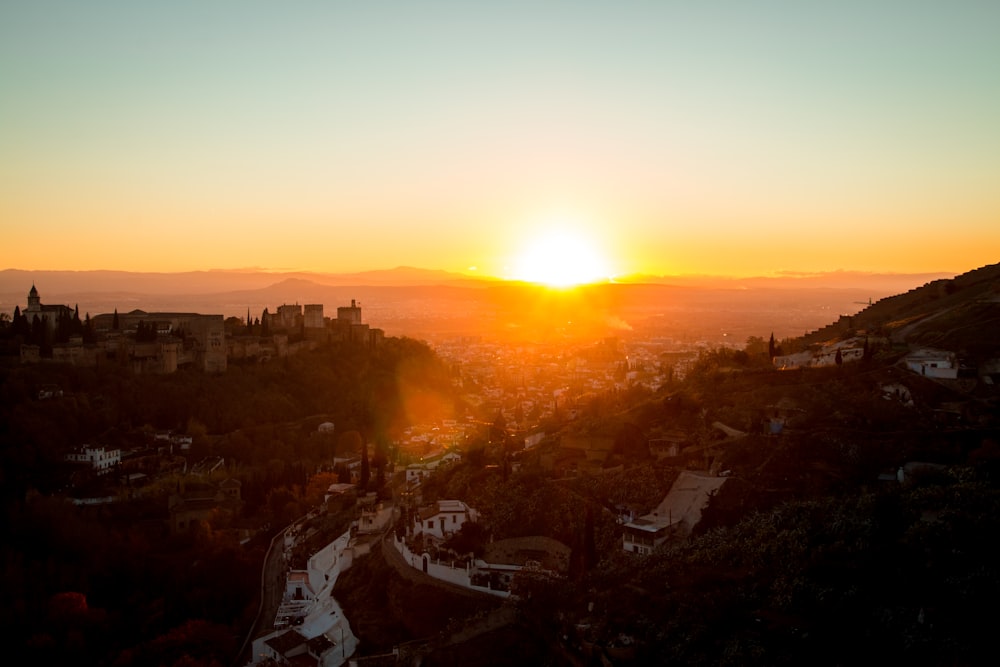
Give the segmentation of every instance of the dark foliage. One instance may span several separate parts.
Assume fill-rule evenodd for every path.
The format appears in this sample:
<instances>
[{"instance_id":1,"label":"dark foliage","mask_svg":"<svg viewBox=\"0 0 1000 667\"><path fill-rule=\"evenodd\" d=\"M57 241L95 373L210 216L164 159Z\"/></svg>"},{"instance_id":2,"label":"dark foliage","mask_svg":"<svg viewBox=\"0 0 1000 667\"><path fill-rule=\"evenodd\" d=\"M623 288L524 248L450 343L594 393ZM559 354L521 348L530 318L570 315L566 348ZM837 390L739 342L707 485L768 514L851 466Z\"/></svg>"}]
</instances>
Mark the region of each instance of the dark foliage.
<instances>
[{"instance_id":1,"label":"dark foliage","mask_svg":"<svg viewBox=\"0 0 1000 667\"><path fill-rule=\"evenodd\" d=\"M6 647L16 663L137 666L154 665L229 665L256 612L262 559L267 539L243 547L214 521L201 523L188 534L172 536L167 528L167 496L92 508L74 506L64 498L73 472L62 462L66 451L89 442L127 450L145 447L154 430L171 429L193 435L189 464L207 456L222 456L241 481L245 516L278 527L298 517L320 494L308 483L311 473L332 461L338 447L347 444L357 454L365 441L389 441L392 430L406 426L405 402L416 395L445 404L450 400L447 373L426 344L390 338L375 352L352 346L336 346L269 364L232 366L227 374L213 376L185 370L169 375L135 376L114 365L97 369L50 364L0 369L0 564L0 621L13 641ZM340 434L355 434L345 442L315 432L319 422L334 421ZM42 401L40 391L51 386L60 390ZM110 474L111 493L118 493L116 474Z\"/></svg>"}]
</instances>

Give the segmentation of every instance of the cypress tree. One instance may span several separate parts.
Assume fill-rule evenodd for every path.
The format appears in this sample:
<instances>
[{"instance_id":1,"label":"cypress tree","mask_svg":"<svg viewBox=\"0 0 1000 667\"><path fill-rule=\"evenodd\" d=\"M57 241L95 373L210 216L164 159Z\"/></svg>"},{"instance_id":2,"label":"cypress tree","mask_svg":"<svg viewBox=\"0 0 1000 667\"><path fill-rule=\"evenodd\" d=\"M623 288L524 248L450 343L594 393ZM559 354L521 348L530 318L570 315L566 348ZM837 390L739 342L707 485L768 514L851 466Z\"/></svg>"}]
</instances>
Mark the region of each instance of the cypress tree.
<instances>
[{"instance_id":1,"label":"cypress tree","mask_svg":"<svg viewBox=\"0 0 1000 667\"><path fill-rule=\"evenodd\" d=\"M42 344L44 337L43 330L44 332L44 326L37 314L33 316L31 324L31 342L34 344Z\"/></svg>"},{"instance_id":2,"label":"cypress tree","mask_svg":"<svg viewBox=\"0 0 1000 667\"><path fill-rule=\"evenodd\" d=\"M27 317L20 312L19 306L15 306L12 322L12 326L14 335L26 336L29 332Z\"/></svg>"},{"instance_id":3,"label":"cypress tree","mask_svg":"<svg viewBox=\"0 0 1000 667\"><path fill-rule=\"evenodd\" d=\"M370 469L367 448L367 444L363 444L362 447L361 467L360 476L360 487L362 491L367 489L370 478Z\"/></svg>"},{"instance_id":4,"label":"cypress tree","mask_svg":"<svg viewBox=\"0 0 1000 667\"><path fill-rule=\"evenodd\" d=\"M88 312L85 316L82 332L84 343L94 343L94 335L93 326Z\"/></svg>"}]
</instances>

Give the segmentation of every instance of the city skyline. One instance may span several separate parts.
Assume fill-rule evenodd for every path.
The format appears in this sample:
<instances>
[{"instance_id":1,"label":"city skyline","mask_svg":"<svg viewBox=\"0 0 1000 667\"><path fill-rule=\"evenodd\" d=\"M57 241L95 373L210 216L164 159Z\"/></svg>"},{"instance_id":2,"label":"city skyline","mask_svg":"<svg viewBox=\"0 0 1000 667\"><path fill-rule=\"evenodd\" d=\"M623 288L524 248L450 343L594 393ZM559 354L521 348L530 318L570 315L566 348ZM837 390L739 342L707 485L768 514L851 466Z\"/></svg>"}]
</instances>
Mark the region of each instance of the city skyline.
<instances>
[{"instance_id":1,"label":"city skyline","mask_svg":"<svg viewBox=\"0 0 1000 667\"><path fill-rule=\"evenodd\" d=\"M5 251L1 269L180 271L250 267L323 272L349 272L405 266L559 283L634 273L750 276L822 271L957 272L996 261L1000 240L1000 46L992 28L1000 23L1000 5L973 1L937 7L898 2L719 4L710 9L679 3L517 3L475 8L452 2L339 4L177 3L157 8L108 1L36 3L0 8L0 220Z\"/></svg>"}]
</instances>

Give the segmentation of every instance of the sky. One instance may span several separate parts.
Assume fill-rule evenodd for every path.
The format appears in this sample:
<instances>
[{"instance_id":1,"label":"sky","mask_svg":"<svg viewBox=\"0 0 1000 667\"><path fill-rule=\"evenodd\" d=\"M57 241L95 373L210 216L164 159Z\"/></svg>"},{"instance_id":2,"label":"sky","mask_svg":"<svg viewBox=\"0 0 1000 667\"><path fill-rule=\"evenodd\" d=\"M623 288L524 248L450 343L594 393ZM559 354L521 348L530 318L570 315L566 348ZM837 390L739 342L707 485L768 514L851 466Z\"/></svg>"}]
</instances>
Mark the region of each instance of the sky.
<instances>
[{"instance_id":1,"label":"sky","mask_svg":"<svg viewBox=\"0 0 1000 667\"><path fill-rule=\"evenodd\" d=\"M840 270L892 272L963 271L1000 260L1000 7L996 1L737 1L409 2L320 0L193 2L1 0L0 5L0 268L171 271L236 268L341 272L412 266L514 278L530 262L577 263L603 273L749 275Z\"/></svg>"}]
</instances>

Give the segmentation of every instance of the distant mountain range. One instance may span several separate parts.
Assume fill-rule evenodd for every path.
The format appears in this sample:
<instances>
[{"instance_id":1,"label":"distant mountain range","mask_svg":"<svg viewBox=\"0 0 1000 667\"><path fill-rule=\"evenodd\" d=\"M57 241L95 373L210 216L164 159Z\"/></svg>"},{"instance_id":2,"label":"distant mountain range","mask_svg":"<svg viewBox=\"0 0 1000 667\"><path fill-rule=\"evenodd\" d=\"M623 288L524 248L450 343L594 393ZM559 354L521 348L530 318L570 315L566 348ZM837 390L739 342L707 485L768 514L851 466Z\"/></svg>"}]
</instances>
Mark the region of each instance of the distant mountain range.
<instances>
[{"instance_id":1,"label":"distant mountain range","mask_svg":"<svg viewBox=\"0 0 1000 667\"><path fill-rule=\"evenodd\" d=\"M839 315L857 313L864 305L923 284L955 278L953 274L879 274L840 271L820 274L786 274L773 277L735 278L704 276L629 276L559 294L533 284L412 267L350 273L273 272L259 269L221 270L169 273L111 271L31 271L15 269L0 270L0 312L12 312L15 306L25 307L27 292L34 283L44 304L80 305L81 315L140 309L148 311L183 311L255 317L282 304L324 304L327 316L335 316L336 308L356 300L363 305L365 322L386 329L387 335L424 335L446 332L462 335L491 333L548 339L553 336L613 334L617 331L646 327L652 335L679 336L686 340L700 339L742 342L747 336L800 335L836 321Z\"/></svg>"},{"instance_id":2,"label":"distant mountain range","mask_svg":"<svg viewBox=\"0 0 1000 667\"><path fill-rule=\"evenodd\" d=\"M0 295L15 291L27 293L31 283L54 294L80 292L127 292L151 294L200 294L226 291L259 289L287 281L306 281L329 286L405 286L451 284L459 284L478 281L462 274L409 267L340 274L309 272L279 272L257 269L214 270L181 272L136 272L111 270L67 271L7 269L0 271Z\"/></svg>"},{"instance_id":3,"label":"distant mountain range","mask_svg":"<svg viewBox=\"0 0 1000 667\"><path fill-rule=\"evenodd\" d=\"M32 283L53 294L101 292L123 292L153 294L200 294L238 290L253 290L285 283L295 286L295 281L305 281L326 286L450 286L479 287L504 281L499 278L401 266L391 269L346 273L268 271L257 268L179 272L137 272L110 270L71 271L10 269L0 270L0 295L26 293ZM901 291L932 280L954 277L954 273L945 272L906 274L834 271L814 274L786 273L770 276L736 278L723 276L630 274L614 278L612 282L620 284L649 284L724 289L759 287L788 289L805 287L860 288Z\"/></svg>"},{"instance_id":4,"label":"distant mountain range","mask_svg":"<svg viewBox=\"0 0 1000 667\"><path fill-rule=\"evenodd\" d=\"M734 277L699 275L663 276L640 274L616 277L614 282L632 284L666 284L704 288L731 289L764 288L791 289L812 288L851 289L870 289L880 291L903 291L932 280L954 277L955 273L949 272L914 273L880 273L853 271L832 271L816 273L784 272L772 276Z\"/></svg>"}]
</instances>

